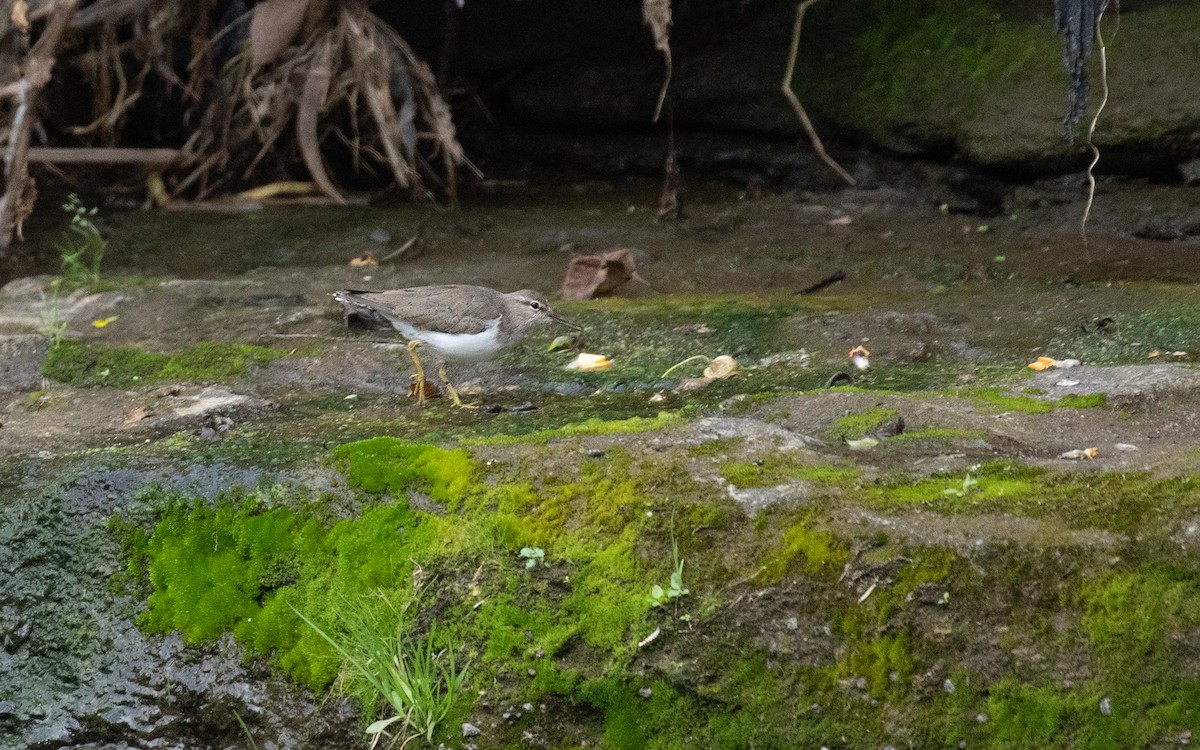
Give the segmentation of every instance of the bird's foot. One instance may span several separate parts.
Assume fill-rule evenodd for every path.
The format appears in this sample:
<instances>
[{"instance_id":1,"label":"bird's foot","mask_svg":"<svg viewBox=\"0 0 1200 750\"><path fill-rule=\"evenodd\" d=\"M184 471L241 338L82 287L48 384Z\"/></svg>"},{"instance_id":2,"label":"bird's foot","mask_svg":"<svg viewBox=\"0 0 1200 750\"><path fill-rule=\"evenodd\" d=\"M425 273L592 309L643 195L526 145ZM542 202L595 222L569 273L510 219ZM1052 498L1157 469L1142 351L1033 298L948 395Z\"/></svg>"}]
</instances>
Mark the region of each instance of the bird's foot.
<instances>
[{"instance_id":1,"label":"bird's foot","mask_svg":"<svg viewBox=\"0 0 1200 750\"><path fill-rule=\"evenodd\" d=\"M457 391L453 386L447 376L444 363L439 368L439 378L441 379L447 393L450 397L454 406L467 409L479 409L480 403L466 403L462 401Z\"/></svg>"}]
</instances>

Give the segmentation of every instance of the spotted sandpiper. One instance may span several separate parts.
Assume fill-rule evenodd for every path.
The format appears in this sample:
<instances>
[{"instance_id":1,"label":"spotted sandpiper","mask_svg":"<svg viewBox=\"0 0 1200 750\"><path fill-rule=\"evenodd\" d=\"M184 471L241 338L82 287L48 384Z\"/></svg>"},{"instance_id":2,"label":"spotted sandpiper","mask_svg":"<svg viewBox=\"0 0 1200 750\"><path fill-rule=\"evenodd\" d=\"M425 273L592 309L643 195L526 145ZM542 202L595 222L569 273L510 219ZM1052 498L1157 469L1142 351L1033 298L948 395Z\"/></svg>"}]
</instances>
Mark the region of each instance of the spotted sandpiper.
<instances>
[{"instance_id":1,"label":"spotted sandpiper","mask_svg":"<svg viewBox=\"0 0 1200 750\"><path fill-rule=\"evenodd\" d=\"M463 285L437 285L376 292L343 289L332 296L352 311L361 311L372 317L382 317L408 340L408 350L415 368L416 392L420 404L425 400L425 372L415 350L420 346L428 347L441 360L438 374L455 406L465 406L446 375L446 362L475 362L485 360L518 343L532 325L554 321L578 330L578 326L555 313L543 294L530 290L503 293L486 287Z\"/></svg>"}]
</instances>

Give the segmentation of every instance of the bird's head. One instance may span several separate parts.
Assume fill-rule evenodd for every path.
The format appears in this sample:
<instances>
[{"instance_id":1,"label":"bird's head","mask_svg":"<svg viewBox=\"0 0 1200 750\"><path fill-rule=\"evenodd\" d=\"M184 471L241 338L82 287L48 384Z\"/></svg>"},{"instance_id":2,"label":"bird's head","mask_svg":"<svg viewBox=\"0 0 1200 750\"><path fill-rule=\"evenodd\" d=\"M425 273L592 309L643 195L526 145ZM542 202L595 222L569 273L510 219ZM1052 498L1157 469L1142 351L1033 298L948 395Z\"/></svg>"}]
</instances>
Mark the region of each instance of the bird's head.
<instances>
[{"instance_id":1,"label":"bird's head","mask_svg":"<svg viewBox=\"0 0 1200 750\"><path fill-rule=\"evenodd\" d=\"M522 330L531 326L544 323L557 322L575 330L581 330L581 327L567 320L556 313L544 295L532 290L521 290L507 294L509 313L512 317L515 329Z\"/></svg>"}]
</instances>

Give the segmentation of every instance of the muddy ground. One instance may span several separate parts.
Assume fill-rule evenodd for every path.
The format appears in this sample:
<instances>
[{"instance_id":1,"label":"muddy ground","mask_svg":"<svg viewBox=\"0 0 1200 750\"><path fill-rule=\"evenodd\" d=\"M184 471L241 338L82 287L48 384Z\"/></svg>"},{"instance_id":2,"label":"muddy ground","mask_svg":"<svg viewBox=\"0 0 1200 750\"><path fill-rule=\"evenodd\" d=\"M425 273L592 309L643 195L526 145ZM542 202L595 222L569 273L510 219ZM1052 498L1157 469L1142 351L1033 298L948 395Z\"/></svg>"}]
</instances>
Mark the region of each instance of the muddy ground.
<instances>
[{"instance_id":1,"label":"muddy ground","mask_svg":"<svg viewBox=\"0 0 1200 750\"><path fill-rule=\"evenodd\" d=\"M581 683L534 694L511 681L520 665L477 660L479 698L455 709L480 735L442 729L447 746L639 746L620 725L628 704L612 686L669 685L675 708L654 707L655 742L679 730L662 716L683 710L702 731L676 739L731 747L817 741L831 747L1044 746L1179 746L1199 724L1194 644L1200 641L1200 593L1169 589L1174 608L1149 635L1122 632L1123 610L1094 592L1116 579L1170 568L1172 581L1196 581L1200 500L1192 486L1200 431L1195 190L1115 183L1101 186L1086 247L1078 236L1079 186L1062 182L1010 189L986 211L967 193L943 187L762 195L718 184L693 190L682 222L654 222L655 185L583 183L545 191L503 188L460 209L272 209L244 214L102 213L108 245L103 284L62 293L56 308L69 333L46 359L47 275L18 278L0 290L0 329L8 355L0 370L0 481L9 593L0 616L0 725L9 747L249 747L236 716L246 718L259 747L351 745L362 737L351 700L318 696L288 681L266 655L244 661L233 637L195 646L133 625L148 592L111 583L125 561L109 519L139 506L138 491L158 481L207 499L233 487L291 486L339 497L338 510L353 517L361 498L327 457L334 445L381 436L468 450L496 483L589 475L588 462L626 456L649 509L676 493L719 516L694 528L683 545L695 574L689 619L660 624L663 642L638 654L658 610L634 619L605 663L585 635L549 655L557 670L577 669ZM571 354L545 351L557 331L539 330L512 354L450 372L480 409L460 412L438 398L422 409L408 398L408 357L387 333L347 331L331 290L464 283L555 291L571 253L632 247L646 285L630 282L614 299L561 304L561 311L586 326L584 348L610 356L612 370L581 374L563 369ZM718 666L729 649L759 655L796 717L718 741L712 718L730 710L776 712L747 678L730 687ZM682 384L704 366L668 367L692 355L735 355L742 374L693 390ZM1118 678L1131 662L1183 687L1132 694ZM842 269L847 279L812 296L792 293ZM413 248L378 265L351 266L365 251L384 258L415 236ZM963 724L929 718L957 693ZM1025 366L1041 355L1082 364L1035 373ZM869 370L856 370L846 352L859 344L871 350ZM878 631L855 619L872 606ZM944 559L946 569L934 576L922 561ZM511 715L526 697L541 711Z\"/></svg>"}]
</instances>

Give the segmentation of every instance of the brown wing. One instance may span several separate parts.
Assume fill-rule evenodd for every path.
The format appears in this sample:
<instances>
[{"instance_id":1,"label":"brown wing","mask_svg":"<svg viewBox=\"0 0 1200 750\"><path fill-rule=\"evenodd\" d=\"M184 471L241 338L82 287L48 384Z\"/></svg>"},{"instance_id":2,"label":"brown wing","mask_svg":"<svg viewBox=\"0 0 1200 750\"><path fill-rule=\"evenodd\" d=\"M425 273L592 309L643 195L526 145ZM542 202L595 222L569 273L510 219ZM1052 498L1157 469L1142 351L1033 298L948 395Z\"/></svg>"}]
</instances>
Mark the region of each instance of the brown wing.
<instances>
[{"instance_id":1,"label":"brown wing","mask_svg":"<svg viewBox=\"0 0 1200 750\"><path fill-rule=\"evenodd\" d=\"M356 294L355 299L384 314L396 317L417 329L438 331L455 334L472 334L482 332L490 322L501 316L504 309L502 293L483 287L460 285L443 285Z\"/></svg>"}]
</instances>

